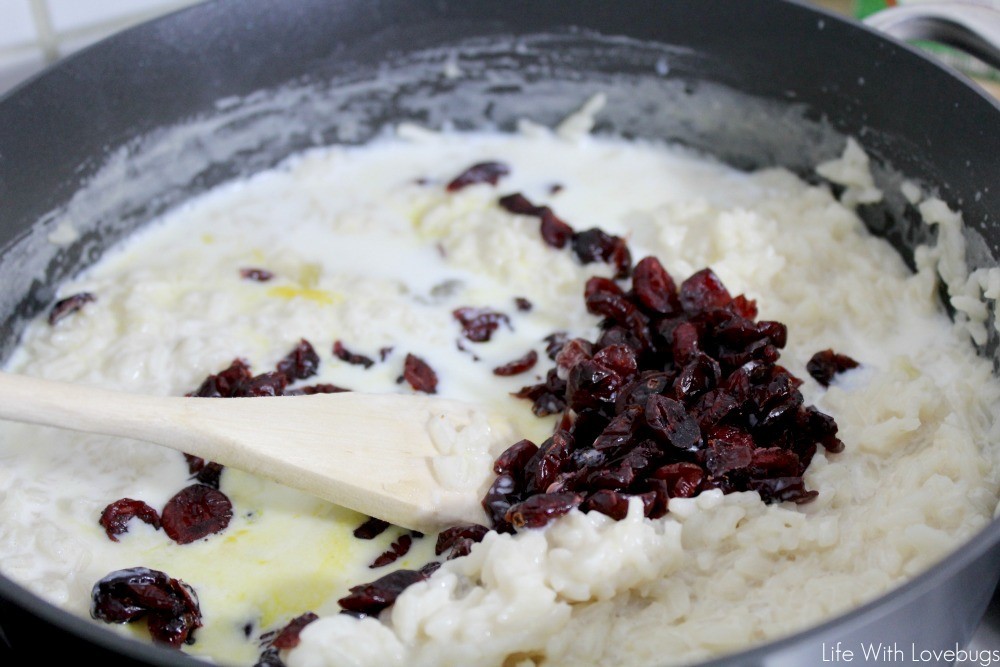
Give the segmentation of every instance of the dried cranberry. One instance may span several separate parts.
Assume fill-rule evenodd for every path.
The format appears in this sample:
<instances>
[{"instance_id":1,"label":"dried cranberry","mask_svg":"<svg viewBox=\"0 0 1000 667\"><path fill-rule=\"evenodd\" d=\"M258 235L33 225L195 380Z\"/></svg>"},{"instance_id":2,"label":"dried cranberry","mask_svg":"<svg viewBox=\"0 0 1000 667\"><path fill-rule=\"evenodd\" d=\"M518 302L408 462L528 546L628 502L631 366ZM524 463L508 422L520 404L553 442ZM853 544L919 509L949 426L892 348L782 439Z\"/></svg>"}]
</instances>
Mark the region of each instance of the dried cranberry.
<instances>
[{"instance_id":1,"label":"dried cranberry","mask_svg":"<svg viewBox=\"0 0 1000 667\"><path fill-rule=\"evenodd\" d=\"M264 269L256 268L240 268L239 273L241 278L247 280L259 282L266 282L271 280L275 276L272 272Z\"/></svg>"},{"instance_id":2,"label":"dried cranberry","mask_svg":"<svg viewBox=\"0 0 1000 667\"><path fill-rule=\"evenodd\" d=\"M462 540L468 540L474 543L480 542L490 530L484 526L470 523L471 524L462 524L448 528L440 533L437 540L435 548L435 554L440 556L454 547Z\"/></svg>"},{"instance_id":3,"label":"dried cranberry","mask_svg":"<svg viewBox=\"0 0 1000 667\"><path fill-rule=\"evenodd\" d=\"M540 216L542 211L546 207L536 206L520 193L514 193L500 198L498 203L503 208L511 213L522 215L536 216Z\"/></svg>"},{"instance_id":4,"label":"dried cranberry","mask_svg":"<svg viewBox=\"0 0 1000 667\"><path fill-rule=\"evenodd\" d=\"M676 395L684 400L688 400L716 387L721 377L721 370L718 362L707 355L698 353L685 365L675 380L673 389Z\"/></svg>"},{"instance_id":5,"label":"dried cranberry","mask_svg":"<svg viewBox=\"0 0 1000 667\"><path fill-rule=\"evenodd\" d=\"M407 354L404 363L404 367L403 376L414 390L430 394L436 393L436 388L438 380L436 373L433 370L423 359L412 354Z\"/></svg>"},{"instance_id":6,"label":"dried cranberry","mask_svg":"<svg viewBox=\"0 0 1000 667\"><path fill-rule=\"evenodd\" d=\"M48 316L48 324L54 325L66 317L79 310L87 303L95 301L96 297L92 294L87 292L82 292L70 296L55 303Z\"/></svg>"},{"instance_id":7,"label":"dried cranberry","mask_svg":"<svg viewBox=\"0 0 1000 667\"><path fill-rule=\"evenodd\" d=\"M730 444L753 449L755 445L752 435L741 427L725 425L712 428L707 437L710 445L713 442L724 442Z\"/></svg>"},{"instance_id":8,"label":"dried cranberry","mask_svg":"<svg viewBox=\"0 0 1000 667\"><path fill-rule=\"evenodd\" d=\"M172 613L184 610L188 606L187 591L175 585L179 582L163 572L142 567L138 567L111 572L95 584L93 588L91 615L96 619L117 623L131 622L151 611Z\"/></svg>"},{"instance_id":9,"label":"dried cranberry","mask_svg":"<svg viewBox=\"0 0 1000 667\"><path fill-rule=\"evenodd\" d=\"M494 374L500 376L511 376L526 372L536 365L538 358L537 352L533 350L529 350L524 356L492 369Z\"/></svg>"},{"instance_id":10,"label":"dried cranberry","mask_svg":"<svg viewBox=\"0 0 1000 667\"><path fill-rule=\"evenodd\" d=\"M616 412L623 412L629 405L645 406L650 396L662 394L672 386L674 376L670 373L658 371L643 371L638 378L629 383L619 394L616 400Z\"/></svg>"},{"instance_id":11,"label":"dried cranberry","mask_svg":"<svg viewBox=\"0 0 1000 667\"><path fill-rule=\"evenodd\" d=\"M110 623L130 623L146 617L148 623L148 629L154 640L174 648L179 648L181 644L192 641L192 632L202 625L197 595L188 585L160 571L138 567L112 572L96 583L92 591L91 617Z\"/></svg>"},{"instance_id":12,"label":"dried cranberry","mask_svg":"<svg viewBox=\"0 0 1000 667\"><path fill-rule=\"evenodd\" d=\"M573 463L572 453L568 458L568 462L565 467L567 468L555 474L550 483L542 490L546 493L555 493L569 491L573 491L580 488L589 473L589 470L578 470L572 469ZM529 490L529 494L534 492Z\"/></svg>"},{"instance_id":13,"label":"dried cranberry","mask_svg":"<svg viewBox=\"0 0 1000 667\"><path fill-rule=\"evenodd\" d=\"M306 395L325 394L346 392L351 390L339 386L327 383L322 383L314 385L304 386L291 390L286 390L284 395Z\"/></svg>"},{"instance_id":14,"label":"dried cranberry","mask_svg":"<svg viewBox=\"0 0 1000 667\"><path fill-rule=\"evenodd\" d=\"M732 301L732 297L716 274L710 269L706 268L692 275L681 284L679 292L679 297L681 305L686 312L690 313L724 307Z\"/></svg>"},{"instance_id":15,"label":"dried cranberry","mask_svg":"<svg viewBox=\"0 0 1000 667\"><path fill-rule=\"evenodd\" d=\"M803 414L804 428L808 434L808 439L822 443L828 452L837 453L843 450L844 445L836 436L839 428L833 418L812 406L805 408Z\"/></svg>"},{"instance_id":16,"label":"dried cranberry","mask_svg":"<svg viewBox=\"0 0 1000 667\"><path fill-rule=\"evenodd\" d=\"M638 262L634 268L633 275L633 288L638 299L648 311L663 315L669 315L681 310L676 285L667 271L655 257L646 257Z\"/></svg>"},{"instance_id":17,"label":"dried cranberry","mask_svg":"<svg viewBox=\"0 0 1000 667\"><path fill-rule=\"evenodd\" d=\"M629 346L634 348L638 354L656 353L656 346L654 342L654 332L651 328L651 321L649 317L637 309L633 309L632 311L626 314L623 324L627 329L630 335L637 343L633 345L630 342Z\"/></svg>"},{"instance_id":18,"label":"dried cranberry","mask_svg":"<svg viewBox=\"0 0 1000 667\"><path fill-rule=\"evenodd\" d=\"M220 488L221 476L224 469L223 465L217 462L207 462L191 477L198 482L216 489Z\"/></svg>"},{"instance_id":19,"label":"dried cranberry","mask_svg":"<svg viewBox=\"0 0 1000 667\"><path fill-rule=\"evenodd\" d=\"M736 350L743 349L747 346L764 338L764 334L759 331L758 324L749 319L736 315L728 314L723 310L714 310L706 314L704 320L713 323L710 327L712 336L721 346Z\"/></svg>"},{"instance_id":20,"label":"dried cranberry","mask_svg":"<svg viewBox=\"0 0 1000 667\"><path fill-rule=\"evenodd\" d=\"M528 399L533 401L533 413L537 416L545 416L561 412L566 406L565 398L567 383L558 377L557 369L550 369L547 373L545 382L524 387L517 392L512 393L515 397Z\"/></svg>"},{"instance_id":21,"label":"dried cranberry","mask_svg":"<svg viewBox=\"0 0 1000 667\"><path fill-rule=\"evenodd\" d=\"M701 467L695 464L687 462L678 462L665 465L652 472L651 478L666 481L666 491L668 497L693 497L698 492L700 484L704 481L705 474Z\"/></svg>"},{"instance_id":22,"label":"dried cranberry","mask_svg":"<svg viewBox=\"0 0 1000 667\"><path fill-rule=\"evenodd\" d=\"M408 553L413 541L412 536L408 534L402 534L396 541L391 544L389 549L384 552L373 561L368 567L373 569L385 566L394 562Z\"/></svg>"},{"instance_id":23,"label":"dried cranberry","mask_svg":"<svg viewBox=\"0 0 1000 667\"><path fill-rule=\"evenodd\" d=\"M716 357L724 368L735 368L751 361L762 361L770 365L775 363L779 356L778 348L765 339L759 339L735 350L733 350L724 345Z\"/></svg>"},{"instance_id":24,"label":"dried cranberry","mask_svg":"<svg viewBox=\"0 0 1000 667\"><path fill-rule=\"evenodd\" d=\"M500 198L499 205L506 210L515 214L534 216L540 218L540 231L543 241L548 245L555 248L563 248L572 238L574 233L572 228L567 223L561 219L547 206L536 206L520 193L516 193Z\"/></svg>"},{"instance_id":25,"label":"dried cranberry","mask_svg":"<svg viewBox=\"0 0 1000 667\"><path fill-rule=\"evenodd\" d=\"M749 434L734 427L715 428L709 436L705 462L705 466L713 476L718 477L735 470L744 470L752 464L754 443Z\"/></svg>"},{"instance_id":26,"label":"dried cranberry","mask_svg":"<svg viewBox=\"0 0 1000 667\"><path fill-rule=\"evenodd\" d=\"M682 316L674 318L662 318L656 321L655 326L656 332L669 348L673 363L681 365L685 363L696 354L702 351L700 340L701 333L697 324Z\"/></svg>"},{"instance_id":27,"label":"dried cranberry","mask_svg":"<svg viewBox=\"0 0 1000 667\"><path fill-rule=\"evenodd\" d=\"M847 355L835 353L831 348L814 354L806 365L807 372L818 382L824 386L828 386L836 374L855 368L860 364Z\"/></svg>"},{"instance_id":28,"label":"dried cranberry","mask_svg":"<svg viewBox=\"0 0 1000 667\"><path fill-rule=\"evenodd\" d=\"M773 478L751 480L748 484L749 490L757 491L765 502L779 502L788 501L800 504L810 502L818 496L818 492L814 490L806 490L802 478L798 476Z\"/></svg>"},{"instance_id":29,"label":"dried cranberry","mask_svg":"<svg viewBox=\"0 0 1000 667\"><path fill-rule=\"evenodd\" d=\"M651 519L656 519L664 516L667 512L667 499L665 493L661 493L657 488L643 493L635 494L633 497L639 498L643 505L644 516ZM658 480L652 480L658 484L663 484Z\"/></svg>"},{"instance_id":30,"label":"dried cranberry","mask_svg":"<svg viewBox=\"0 0 1000 667\"><path fill-rule=\"evenodd\" d=\"M628 380L612 370L592 360L583 360L572 368L567 381L566 399L570 407L578 411L583 409L600 407L604 403L614 404L618 392Z\"/></svg>"},{"instance_id":31,"label":"dried cranberry","mask_svg":"<svg viewBox=\"0 0 1000 667\"><path fill-rule=\"evenodd\" d=\"M454 192L473 184L484 183L496 185L500 178L510 173L509 167L503 163L492 161L474 164L457 176L446 185L447 192Z\"/></svg>"},{"instance_id":32,"label":"dried cranberry","mask_svg":"<svg viewBox=\"0 0 1000 667\"><path fill-rule=\"evenodd\" d=\"M631 253L624 239L618 237L614 237L611 250L605 261L610 264L615 270L614 276L618 279L624 279L629 277L632 272L632 268Z\"/></svg>"},{"instance_id":33,"label":"dried cranberry","mask_svg":"<svg viewBox=\"0 0 1000 667\"><path fill-rule=\"evenodd\" d=\"M128 532L128 522L133 518L137 518L156 529L160 528L160 517L157 511L144 502L128 498L122 498L108 505L103 511L98 523L104 528L109 539L116 542L118 541L117 535Z\"/></svg>"},{"instance_id":34,"label":"dried cranberry","mask_svg":"<svg viewBox=\"0 0 1000 667\"><path fill-rule=\"evenodd\" d=\"M297 346L277 364L276 370L287 377L289 381L296 379L305 379L317 373L320 360L312 345L306 339L301 339Z\"/></svg>"},{"instance_id":35,"label":"dried cranberry","mask_svg":"<svg viewBox=\"0 0 1000 667\"><path fill-rule=\"evenodd\" d=\"M625 381L631 381L637 372L638 366L635 352L632 348L622 345L609 345L598 351L593 357L593 362L613 371Z\"/></svg>"},{"instance_id":36,"label":"dried cranberry","mask_svg":"<svg viewBox=\"0 0 1000 667\"><path fill-rule=\"evenodd\" d=\"M757 417L757 424L762 427L773 427L785 420L795 417L804 400L800 392L785 381L773 381L765 388L761 388L751 394L756 398L758 404Z\"/></svg>"},{"instance_id":37,"label":"dried cranberry","mask_svg":"<svg viewBox=\"0 0 1000 667\"><path fill-rule=\"evenodd\" d=\"M529 312L533 309L533 305L531 301L526 298L522 297L516 297L514 300L517 310L521 312Z\"/></svg>"},{"instance_id":38,"label":"dried cranberry","mask_svg":"<svg viewBox=\"0 0 1000 667\"><path fill-rule=\"evenodd\" d=\"M517 529L542 527L551 520L564 515L582 503L582 498L579 494L571 492L562 492L560 493L546 493L533 496L524 501L511 506L505 518L513 526Z\"/></svg>"},{"instance_id":39,"label":"dried cranberry","mask_svg":"<svg viewBox=\"0 0 1000 667\"><path fill-rule=\"evenodd\" d=\"M289 382L289 377L284 371L275 371L258 375L253 377L242 385L237 396L250 397L271 397L283 395L285 388Z\"/></svg>"},{"instance_id":40,"label":"dried cranberry","mask_svg":"<svg viewBox=\"0 0 1000 667\"><path fill-rule=\"evenodd\" d=\"M206 461L202 458L186 453L183 454L188 465L189 474L194 475L204 468Z\"/></svg>"},{"instance_id":41,"label":"dried cranberry","mask_svg":"<svg viewBox=\"0 0 1000 667\"><path fill-rule=\"evenodd\" d=\"M172 617L154 614L147 617L147 628L152 638L158 642L176 648L186 643L193 643L194 638L190 636L194 620L188 614ZM198 623L200 627L200 616Z\"/></svg>"},{"instance_id":42,"label":"dried cranberry","mask_svg":"<svg viewBox=\"0 0 1000 667\"><path fill-rule=\"evenodd\" d=\"M502 313L482 308L463 307L453 311L454 318L460 322L465 337L474 342L488 342L500 324L510 325L508 316Z\"/></svg>"},{"instance_id":43,"label":"dried cranberry","mask_svg":"<svg viewBox=\"0 0 1000 667\"><path fill-rule=\"evenodd\" d=\"M509 473L517 477L521 476L527 463L537 453L538 447L533 443L527 439L523 439L510 447L506 450L495 460L493 468L494 472L498 475Z\"/></svg>"},{"instance_id":44,"label":"dried cranberry","mask_svg":"<svg viewBox=\"0 0 1000 667\"><path fill-rule=\"evenodd\" d=\"M620 345L628 347L634 351L637 356L649 351L651 347L645 337L641 338L634 333L631 329L621 325L614 324L604 329L596 341L596 348L599 349L615 345ZM626 316L626 322L631 327L632 323L630 319L639 313L634 312Z\"/></svg>"},{"instance_id":45,"label":"dried cranberry","mask_svg":"<svg viewBox=\"0 0 1000 667\"><path fill-rule=\"evenodd\" d=\"M526 463L524 469L524 488L528 491L534 493L545 491L555 480L558 473L565 468L574 444L574 437L566 431L558 430L540 446L538 450Z\"/></svg>"},{"instance_id":46,"label":"dried cranberry","mask_svg":"<svg viewBox=\"0 0 1000 667\"><path fill-rule=\"evenodd\" d=\"M629 301L622 289L612 280L600 277L591 277L585 285L585 301L588 312L609 318L617 323L624 323L628 315L636 309L635 305Z\"/></svg>"},{"instance_id":47,"label":"dried cranberry","mask_svg":"<svg viewBox=\"0 0 1000 667\"><path fill-rule=\"evenodd\" d=\"M595 450L615 452L632 441L641 424L642 409L635 405L630 405L614 417L593 441L592 446Z\"/></svg>"},{"instance_id":48,"label":"dried cranberry","mask_svg":"<svg viewBox=\"0 0 1000 667\"><path fill-rule=\"evenodd\" d=\"M369 616L376 616L387 607L391 606L402 592L411 585L424 580L430 576L430 572L422 570L411 570L401 569L390 573L372 582L355 586L349 589L349 594L337 601L339 605L346 610L365 614Z\"/></svg>"},{"instance_id":49,"label":"dried cranberry","mask_svg":"<svg viewBox=\"0 0 1000 667\"><path fill-rule=\"evenodd\" d=\"M418 570L425 578L430 576L440 568L441 563L436 561L432 561L427 563Z\"/></svg>"},{"instance_id":50,"label":"dried cranberry","mask_svg":"<svg viewBox=\"0 0 1000 667\"><path fill-rule=\"evenodd\" d=\"M767 382L770 369L767 364L759 360L752 360L731 372L724 382L720 383L721 387L731 394L737 402L742 404L750 399L752 387L763 382Z\"/></svg>"},{"instance_id":51,"label":"dried cranberry","mask_svg":"<svg viewBox=\"0 0 1000 667\"><path fill-rule=\"evenodd\" d=\"M777 447L769 447L767 448L758 448L753 451L750 469L751 476L756 478L775 477L790 477L799 475L803 472L799 458L794 452Z\"/></svg>"},{"instance_id":52,"label":"dried cranberry","mask_svg":"<svg viewBox=\"0 0 1000 667\"><path fill-rule=\"evenodd\" d=\"M586 488L593 489L606 489L618 491L623 491L633 485L637 476L636 466L626 457L602 467L589 471L586 477ZM641 462L643 466L649 463L644 458Z\"/></svg>"},{"instance_id":53,"label":"dried cranberry","mask_svg":"<svg viewBox=\"0 0 1000 667\"><path fill-rule=\"evenodd\" d=\"M648 398L644 410L645 422L661 442L665 443L678 450L685 451L695 451L701 447L701 431L697 422L682 403L661 395L653 395Z\"/></svg>"},{"instance_id":54,"label":"dried cranberry","mask_svg":"<svg viewBox=\"0 0 1000 667\"><path fill-rule=\"evenodd\" d=\"M218 490L202 484L194 484L183 489L172 497L164 507L161 517L163 529L169 537L179 544L187 544L221 531L227 527L233 515L232 505L227 496Z\"/></svg>"},{"instance_id":55,"label":"dried cranberry","mask_svg":"<svg viewBox=\"0 0 1000 667\"><path fill-rule=\"evenodd\" d=\"M534 400L532 411L536 416L542 417L561 412L566 408L566 402L558 394L550 393L544 393Z\"/></svg>"},{"instance_id":56,"label":"dried cranberry","mask_svg":"<svg viewBox=\"0 0 1000 667\"><path fill-rule=\"evenodd\" d=\"M499 532L513 532L512 526L507 522L506 517L507 512L511 506L517 490L517 483L515 477L509 473L499 473L482 501L482 505L494 528Z\"/></svg>"},{"instance_id":57,"label":"dried cranberry","mask_svg":"<svg viewBox=\"0 0 1000 667\"><path fill-rule=\"evenodd\" d=\"M700 396L691 409L691 413L696 419L701 430L707 431L724 420L732 414L736 414L740 404L731 394L722 389L713 389Z\"/></svg>"},{"instance_id":58,"label":"dried cranberry","mask_svg":"<svg viewBox=\"0 0 1000 667\"><path fill-rule=\"evenodd\" d=\"M576 338L564 343L555 358L556 365L562 372L568 374L579 362L592 358L593 347L591 343L581 338Z\"/></svg>"},{"instance_id":59,"label":"dried cranberry","mask_svg":"<svg viewBox=\"0 0 1000 667\"><path fill-rule=\"evenodd\" d=\"M734 313L749 319L753 319L757 317L758 313L756 302L752 299L747 298L745 295L736 295L729 306Z\"/></svg>"},{"instance_id":60,"label":"dried cranberry","mask_svg":"<svg viewBox=\"0 0 1000 667\"><path fill-rule=\"evenodd\" d=\"M765 339L769 341L777 348L784 348L787 342L787 326L782 323L774 321L762 321L757 323L757 328L760 335Z\"/></svg>"},{"instance_id":61,"label":"dried cranberry","mask_svg":"<svg viewBox=\"0 0 1000 667\"><path fill-rule=\"evenodd\" d=\"M281 629L271 642L272 647L278 649L290 649L299 645L300 641L300 633L305 627L319 618L318 615L312 612L306 612L293 619Z\"/></svg>"},{"instance_id":62,"label":"dried cranberry","mask_svg":"<svg viewBox=\"0 0 1000 667\"><path fill-rule=\"evenodd\" d=\"M386 530L390 524L386 521L373 517L371 517L352 532L355 538L366 540L371 540Z\"/></svg>"},{"instance_id":63,"label":"dried cranberry","mask_svg":"<svg viewBox=\"0 0 1000 667\"><path fill-rule=\"evenodd\" d=\"M550 359L555 360L558 353L566 342L568 341L568 336L566 332L556 332L547 336L543 339L546 344L546 354Z\"/></svg>"},{"instance_id":64,"label":"dried cranberry","mask_svg":"<svg viewBox=\"0 0 1000 667\"><path fill-rule=\"evenodd\" d=\"M469 538L461 537L456 539L449 552L446 560L451 560L469 555L471 552L473 545L477 543L477 542Z\"/></svg>"},{"instance_id":65,"label":"dried cranberry","mask_svg":"<svg viewBox=\"0 0 1000 667\"><path fill-rule=\"evenodd\" d=\"M600 489L591 494L583 503L582 508L585 511L597 511L606 515L616 520L624 519L627 514L629 503L628 496L619 492L608 489Z\"/></svg>"},{"instance_id":66,"label":"dried cranberry","mask_svg":"<svg viewBox=\"0 0 1000 667\"><path fill-rule=\"evenodd\" d=\"M595 262L604 261L606 256L610 251L614 237L596 227L576 233L573 240L573 250L579 260L585 264Z\"/></svg>"},{"instance_id":67,"label":"dried cranberry","mask_svg":"<svg viewBox=\"0 0 1000 667\"><path fill-rule=\"evenodd\" d=\"M349 364L356 365L360 365L367 369L374 365L374 360L366 356L349 352L344 346L340 340L336 340L333 346L333 354L339 359Z\"/></svg>"},{"instance_id":68,"label":"dried cranberry","mask_svg":"<svg viewBox=\"0 0 1000 667\"><path fill-rule=\"evenodd\" d=\"M572 228L564 221L557 216L547 207L542 207L540 214L540 231L543 241L548 245L554 248L560 249L566 246L573 237L574 233Z\"/></svg>"}]
</instances>

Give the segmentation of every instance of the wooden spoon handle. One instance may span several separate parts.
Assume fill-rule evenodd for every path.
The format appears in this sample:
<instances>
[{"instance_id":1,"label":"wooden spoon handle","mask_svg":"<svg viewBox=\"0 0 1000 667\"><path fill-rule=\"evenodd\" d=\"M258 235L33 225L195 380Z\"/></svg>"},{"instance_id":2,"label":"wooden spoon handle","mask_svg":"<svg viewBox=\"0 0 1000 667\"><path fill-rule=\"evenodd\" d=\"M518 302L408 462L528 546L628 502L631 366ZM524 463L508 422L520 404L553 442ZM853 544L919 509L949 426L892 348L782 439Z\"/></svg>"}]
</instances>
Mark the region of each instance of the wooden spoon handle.
<instances>
[{"instance_id":1,"label":"wooden spoon handle","mask_svg":"<svg viewBox=\"0 0 1000 667\"><path fill-rule=\"evenodd\" d=\"M138 439L171 446L171 438L164 432L171 423L178 424L177 418L184 406L167 398L139 395L0 372L0 418L72 430Z\"/></svg>"}]
</instances>

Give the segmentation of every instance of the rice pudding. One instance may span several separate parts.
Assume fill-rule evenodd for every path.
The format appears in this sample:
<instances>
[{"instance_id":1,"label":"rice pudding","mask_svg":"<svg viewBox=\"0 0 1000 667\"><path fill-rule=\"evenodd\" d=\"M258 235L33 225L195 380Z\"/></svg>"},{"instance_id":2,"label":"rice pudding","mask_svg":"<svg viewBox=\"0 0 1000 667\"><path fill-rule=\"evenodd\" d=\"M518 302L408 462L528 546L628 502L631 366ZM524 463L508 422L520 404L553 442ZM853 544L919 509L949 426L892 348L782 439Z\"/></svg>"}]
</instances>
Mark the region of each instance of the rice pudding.
<instances>
[{"instance_id":1,"label":"rice pudding","mask_svg":"<svg viewBox=\"0 0 1000 667\"><path fill-rule=\"evenodd\" d=\"M60 290L60 296L94 295L51 324L43 318L31 325L5 370L141 393L183 396L240 358L254 374L271 370L305 339L319 358L313 375L291 379L288 389L325 385L370 392L427 390L407 378L410 357L433 369L439 395L500 406L521 436L539 444L551 435L560 415L535 416L531 401L512 396L554 367L546 337L598 339L602 318L588 311L582 291L592 277L615 279L614 262L587 262L541 237L538 218L497 204L513 192L553 211L575 231L597 228L626 242L634 258L656 257L679 282L709 266L731 292L755 301L760 319L788 325L780 363L797 377L806 403L837 419L843 452L816 451L803 477L811 502L763 502L758 491L703 490L694 497L671 497L666 515L650 520L634 498L621 520L575 508L540 528L488 534L408 588L381 614L360 619L342 613L338 601L353 587L400 568L416 570L436 560L435 538L390 527L369 540L353 536L365 517L227 467L216 481L233 507L225 528L183 545L136 519L113 542L98 521L109 503L128 497L162 509L195 473L182 455L140 443L4 423L0 432L0 549L3 573L65 609L89 616L92 586L112 571L141 566L165 572L196 590L203 622L183 651L248 666L259 659L259 639L307 611L319 615L279 657L290 667L329 665L646 665L697 661L791 633L873 598L933 564L990 522L998 497L994 420L1000 396L990 363L976 355L968 338L983 327L972 295L954 324L938 302L938 266L953 266L959 217L933 200L921 204L925 219L941 228L938 247L922 249L913 274L886 242L868 233L852 206L877 199L862 153L851 143L842 159L819 166L823 177L848 186L839 201L827 185L809 185L783 169L744 173L680 148L529 127L519 135L438 133L410 127L362 148L335 147L302 154L272 171L224 186L163 216ZM828 348L859 362L823 386L805 370L814 354ZM465 308L497 314L487 340L475 340L455 313ZM507 172L457 188L448 187L468 166L501 163ZM490 442L467 465L486 469L511 442ZM538 361L514 374L493 372L531 353ZM944 275L951 287L971 285L966 275ZM368 567L392 550L402 552L383 566ZM148 637L145 628L122 625L120 631Z\"/></svg>"}]
</instances>

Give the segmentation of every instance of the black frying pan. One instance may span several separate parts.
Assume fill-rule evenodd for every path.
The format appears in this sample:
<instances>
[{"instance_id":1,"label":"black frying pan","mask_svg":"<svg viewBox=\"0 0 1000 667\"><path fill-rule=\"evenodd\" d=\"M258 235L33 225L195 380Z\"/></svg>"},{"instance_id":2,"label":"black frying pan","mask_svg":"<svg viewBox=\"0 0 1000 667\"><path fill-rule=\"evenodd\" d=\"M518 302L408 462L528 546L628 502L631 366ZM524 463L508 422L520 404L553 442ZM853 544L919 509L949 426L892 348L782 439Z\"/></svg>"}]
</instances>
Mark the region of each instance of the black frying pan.
<instances>
[{"instance_id":1,"label":"black frying pan","mask_svg":"<svg viewBox=\"0 0 1000 667\"><path fill-rule=\"evenodd\" d=\"M401 119L437 126L512 128L518 116L552 124L598 90L610 99L597 131L676 140L745 168L782 164L806 176L817 161L839 155L846 135L856 136L873 158L877 183L888 193L885 202L861 210L870 228L890 239L907 261L927 233L898 191L901 173L963 210L971 249L970 268L993 266L1000 243L1000 108L995 101L922 55L848 21L797 3L774 0L634 0L628 3L435 0L300 0L280 4L259 0L217 0L127 31L71 57L0 100L0 359L8 355L27 319L50 306L57 283L98 259L104 249L156 215L220 182L274 165L292 152L318 144L365 141ZM1000 560L1000 523L995 522L959 552L900 589L823 626L713 664L802 665L821 661L821 644L891 641L949 648L968 641L996 585ZM200 664L182 655L129 641L53 608L0 576L0 657L48 655L53 647L110 664ZM57 213L71 212L84 236L70 248L58 249L41 241ZM460 65L461 76L446 77L443 65L451 57ZM995 331L982 353L996 355Z\"/></svg>"}]
</instances>

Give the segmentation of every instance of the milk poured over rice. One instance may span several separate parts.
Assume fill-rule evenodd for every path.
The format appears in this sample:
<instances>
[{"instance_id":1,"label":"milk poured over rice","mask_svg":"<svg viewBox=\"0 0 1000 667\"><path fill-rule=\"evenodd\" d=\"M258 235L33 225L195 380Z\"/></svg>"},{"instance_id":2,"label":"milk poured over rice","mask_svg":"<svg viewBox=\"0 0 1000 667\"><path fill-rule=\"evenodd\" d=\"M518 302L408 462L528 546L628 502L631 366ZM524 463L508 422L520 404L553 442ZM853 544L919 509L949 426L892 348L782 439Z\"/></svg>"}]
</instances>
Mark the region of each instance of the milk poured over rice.
<instances>
[{"instance_id":1,"label":"milk poured over rice","mask_svg":"<svg viewBox=\"0 0 1000 667\"><path fill-rule=\"evenodd\" d=\"M813 503L766 505L752 492L673 499L663 520L646 520L636 503L623 521L575 510L546 527L508 535L491 533L465 557L446 562L429 580L411 586L379 619L339 616L336 601L349 587L381 575L366 566L400 534L392 530L370 543L350 536L364 517L227 468L220 487L233 500L235 517L224 532L182 547L138 521L114 544L96 522L104 506L121 497L140 498L157 508L189 480L181 455L143 444L4 423L0 437L0 548L3 572L59 606L86 615L93 583L112 570L141 565L163 570L198 590L205 622L189 652L250 664L256 659L258 635L309 609L324 617L304 629L300 646L284 655L290 667L329 665L638 665L687 662L784 635L871 599L940 559L991 520L998 494L994 423L1000 397L989 363L976 356L967 338L982 327L974 281L986 288L987 276L952 275L948 282L963 286L959 324L952 324L938 304L935 268L955 266L957 218L938 203L923 206L950 246L920 251L916 275L825 187L809 186L782 169L746 174L684 151L655 144L553 134L536 128L527 136L439 134L412 130L362 148L333 148L300 156L278 170L221 188L170 214L61 290L63 296L87 290L98 299L54 326L36 321L7 365L9 371L152 394L185 394L237 356L266 371L304 336L323 359L317 380L361 391L396 391L404 355L418 353L438 372L440 395L503 405L522 436L541 442L554 426L509 395L546 372L545 336L557 330L593 339L598 319L586 312L581 294L588 276L612 274L606 264L584 264L540 241L537 220L498 208L497 197L515 191L552 208L576 229L595 227L626 237L635 258L655 254L678 280L710 265L731 291L757 300L761 318L785 322L790 334L780 362L802 379L806 402L835 417L847 450L839 454L816 453L805 482L820 493ZM470 304L507 312L512 320L487 343L455 345L460 333L451 311ZM820 167L826 177L848 184L846 203L877 200L862 154L851 144L844 158ZM825 389L804 373L809 357L828 347L862 362ZM504 161L512 171L495 186L480 184L449 194L442 186L466 166L487 160ZM366 369L339 361L329 351L334 339L370 357L389 347L386 359ZM528 373L503 379L490 371L533 348L545 362ZM428 537L391 567L418 568L434 556ZM265 267L276 279L263 284L239 279L241 267ZM486 466L510 441L468 455L475 466ZM531 311L516 311L515 297L530 299Z\"/></svg>"}]
</instances>

